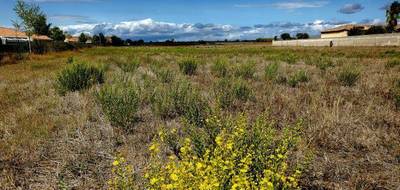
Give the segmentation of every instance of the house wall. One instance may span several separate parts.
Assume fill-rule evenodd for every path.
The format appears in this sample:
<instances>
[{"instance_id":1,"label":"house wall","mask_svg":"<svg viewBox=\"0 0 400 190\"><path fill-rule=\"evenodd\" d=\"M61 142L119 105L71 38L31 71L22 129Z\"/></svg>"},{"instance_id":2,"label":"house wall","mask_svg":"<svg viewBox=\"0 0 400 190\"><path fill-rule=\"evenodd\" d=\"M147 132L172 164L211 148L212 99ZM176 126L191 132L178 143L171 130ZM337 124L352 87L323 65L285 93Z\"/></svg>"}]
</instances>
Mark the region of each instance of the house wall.
<instances>
[{"instance_id":1,"label":"house wall","mask_svg":"<svg viewBox=\"0 0 400 190\"><path fill-rule=\"evenodd\" d=\"M301 47L314 46L316 47L321 46L329 47L332 41L332 45L336 47L351 46L400 46L400 34L386 34L370 35L358 36L354 36L343 38L333 38L317 39L297 40L277 41L273 41L272 46L297 46Z\"/></svg>"},{"instance_id":2,"label":"house wall","mask_svg":"<svg viewBox=\"0 0 400 190\"><path fill-rule=\"evenodd\" d=\"M326 38L334 38L347 37L348 35L348 31L343 31L339 32L325 33L321 33L321 38L325 39Z\"/></svg>"}]
</instances>

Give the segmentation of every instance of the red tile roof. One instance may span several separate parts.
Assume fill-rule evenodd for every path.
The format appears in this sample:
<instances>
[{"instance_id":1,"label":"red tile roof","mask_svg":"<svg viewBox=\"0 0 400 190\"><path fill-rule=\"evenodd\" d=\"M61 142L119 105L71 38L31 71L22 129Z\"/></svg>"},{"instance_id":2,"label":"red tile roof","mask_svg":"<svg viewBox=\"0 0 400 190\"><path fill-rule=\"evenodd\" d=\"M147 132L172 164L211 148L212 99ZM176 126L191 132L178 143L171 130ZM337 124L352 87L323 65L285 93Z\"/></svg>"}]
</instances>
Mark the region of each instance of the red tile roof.
<instances>
[{"instance_id":1,"label":"red tile roof","mask_svg":"<svg viewBox=\"0 0 400 190\"><path fill-rule=\"evenodd\" d=\"M15 29L10 28L0 27L0 36L7 37L23 37L27 38L28 37L25 32L15 30ZM41 40L48 41L52 40L52 39L45 35L32 35L32 39L37 40Z\"/></svg>"}]
</instances>

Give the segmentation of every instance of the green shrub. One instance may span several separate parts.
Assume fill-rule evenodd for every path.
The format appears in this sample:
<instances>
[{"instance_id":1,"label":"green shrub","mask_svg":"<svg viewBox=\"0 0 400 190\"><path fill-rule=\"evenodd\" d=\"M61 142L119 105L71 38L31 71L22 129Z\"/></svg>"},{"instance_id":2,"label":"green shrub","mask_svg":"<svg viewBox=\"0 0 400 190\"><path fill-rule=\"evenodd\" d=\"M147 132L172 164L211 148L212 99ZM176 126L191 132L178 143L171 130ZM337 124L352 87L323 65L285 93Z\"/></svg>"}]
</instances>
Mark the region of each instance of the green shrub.
<instances>
[{"instance_id":1,"label":"green shrub","mask_svg":"<svg viewBox=\"0 0 400 190\"><path fill-rule=\"evenodd\" d=\"M182 73L186 75L194 75L196 72L198 65L198 63L193 59L188 59L183 61L182 60L179 64L179 67Z\"/></svg>"},{"instance_id":2,"label":"green shrub","mask_svg":"<svg viewBox=\"0 0 400 190\"><path fill-rule=\"evenodd\" d=\"M60 72L57 76L56 87L59 93L63 95L69 91L73 92L74 91L78 91L89 87L95 84L100 84L104 82L104 71L96 67L85 64L73 64L69 66Z\"/></svg>"},{"instance_id":3,"label":"green shrub","mask_svg":"<svg viewBox=\"0 0 400 190\"><path fill-rule=\"evenodd\" d=\"M228 64L226 60L222 59L219 59L212 65L211 70L214 75L218 77L223 77L227 76L228 72Z\"/></svg>"},{"instance_id":4,"label":"green shrub","mask_svg":"<svg viewBox=\"0 0 400 190\"><path fill-rule=\"evenodd\" d=\"M337 78L341 85L346 86L354 86L357 81L359 80L360 76L360 72L354 68L352 67L346 67L340 71L337 76Z\"/></svg>"},{"instance_id":5,"label":"green shrub","mask_svg":"<svg viewBox=\"0 0 400 190\"><path fill-rule=\"evenodd\" d=\"M152 158L146 174L146 187L149 189L161 189L165 188L180 189L299 189L299 181L304 167L302 159L298 160L293 155L301 140L300 131L302 124L300 121L294 126L286 127L281 131L274 128L274 123L267 120L265 116L258 117L255 122L251 122L246 116L241 116L234 118L224 118L218 115L212 115L207 121L204 127L196 130L196 133L185 135L183 139L175 141L180 142L180 146L173 149L178 149L178 154L170 156L166 162L159 159L163 152L159 151L170 143L166 142L169 134L162 132L159 133L159 137L154 141L150 147ZM191 126L185 126L185 128L191 128Z\"/></svg>"},{"instance_id":6,"label":"green shrub","mask_svg":"<svg viewBox=\"0 0 400 190\"><path fill-rule=\"evenodd\" d=\"M217 100L217 102L221 108L228 108L232 107L234 103L235 97L234 93L232 93L232 83L230 78L225 77L218 81L216 83L214 86L214 90Z\"/></svg>"},{"instance_id":7,"label":"green shrub","mask_svg":"<svg viewBox=\"0 0 400 190\"><path fill-rule=\"evenodd\" d=\"M279 64L275 62L275 63L270 64L266 66L264 73L265 73L265 78L268 80L273 80L277 77L279 68Z\"/></svg>"},{"instance_id":8,"label":"green shrub","mask_svg":"<svg viewBox=\"0 0 400 190\"><path fill-rule=\"evenodd\" d=\"M75 57L72 56L68 57L66 63L69 64L73 64L74 62L74 58Z\"/></svg>"},{"instance_id":9,"label":"green shrub","mask_svg":"<svg viewBox=\"0 0 400 190\"><path fill-rule=\"evenodd\" d=\"M287 63L288 64L296 64L298 59L296 55L292 53L286 53L288 54L284 54L281 59L282 61Z\"/></svg>"},{"instance_id":10,"label":"green shrub","mask_svg":"<svg viewBox=\"0 0 400 190\"><path fill-rule=\"evenodd\" d=\"M400 109L400 79L398 79L392 91L395 104L396 108L399 109Z\"/></svg>"},{"instance_id":11,"label":"green shrub","mask_svg":"<svg viewBox=\"0 0 400 190\"><path fill-rule=\"evenodd\" d=\"M308 82L309 80L309 78L307 74L304 70L299 70L298 72L293 75L289 77L288 82L287 80L288 84L292 87L295 87L300 83Z\"/></svg>"},{"instance_id":12,"label":"green shrub","mask_svg":"<svg viewBox=\"0 0 400 190\"><path fill-rule=\"evenodd\" d=\"M117 61L116 63L119 68L125 72L134 72L139 68L140 64L139 60L137 59L135 59L130 62L121 61Z\"/></svg>"},{"instance_id":13,"label":"green shrub","mask_svg":"<svg viewBox=\"0 0 400 190\"><path fill-rule=\"evenodd\" d=\"M400 65L400 59L393 59L389 60L386 64L385 67L389 69L390 68L396 67L396 66Z\"/></svg>"},{"instance_id":14,"label":"green shrub","mask_svg":"<svg viewBox=\"0 0 400 190\"><path fill-rule=\"evenodd\" d=\"M194 89L191 84L187 81L178 80L172 84L158 86L154 91L151 100L152 108L155 114L158 115L164 119L169 118L174 118L178 116L182 116L190 123L197 126L202 126L208 111L208 105L203 99L198 91L199 90Z\"/></svg>"},{"instance_id":15,"label":"green shrub","mask_svg":"<svg viewBox=\"0 0 400 190\"><path fill-rule=\"evenodd\" d=\"M225 77L217 82L214 86L214 90L217 100L218 103L221 108L231 108L239 101L245 102L249 100L253 95L253 93L250 87L244 80L240 79L234 79Z\"/></svg>"},{"instance_id":16,"label":"green shrub","mask_svg":"<svg viewBox=\"0 0 400 190\"><path fill-rule=\"evenodd\" d=\"M105 85L97 92L96 96L105 114L113 126L117 126L126 129L128 129L133 126L134 123L138 118L137 114L140 101L140 96L139 98L140 90L132 84L126 83L122 83L120 84L118 83L113 85Z\"/></svg>"},{"instance_id":17,"label":"green shrub","mask_svg":"<svg viewBox=\"0 0 400 190\"><path fill-rule=\"evenodd\" d=\"M327 57L318 57L315 61L314 65L318 68L323 71L325 71L329 68L334 66L334 64L332 60L333 59L331 59Z\"/></svg>"},{"instance_id":18,"label":"green shrub","mask_svg":"<svg viewBox=\"0 0 400 190\"><path fill-rule=\"evenodd\" d=\"M169 83L173 82L173 81L175 78L175 72L169 69L165 69L161 68L160 69L155 71L155 73L158 79L163 83Z\"/></svg>"},{"instance_id":19,"label":"green shrub","mask_svg":"<svg viewBox=\"0 0 400 190\"><path fill-rule=\"evenodd\" d=\"M252 95L252 91L250 87L247 83L242 80L238 79L240 80L235 81L233 88L233 94L234 94L236 99L243 101L246 101L250 99Z\"/></svg>"},{"instance_id":20,"label":"green shrub","mask_svg":"<svg viewBox=\"0 0 400 190\"><path fill-rule=\"evenodd\" d=\"M239 65L236 67L235 76L240 77L242 77L246 79L250 79L253 78L256 71L256 63L254 62L247 62L249 63L244 63Z\"/></svg>"}]
</instances>

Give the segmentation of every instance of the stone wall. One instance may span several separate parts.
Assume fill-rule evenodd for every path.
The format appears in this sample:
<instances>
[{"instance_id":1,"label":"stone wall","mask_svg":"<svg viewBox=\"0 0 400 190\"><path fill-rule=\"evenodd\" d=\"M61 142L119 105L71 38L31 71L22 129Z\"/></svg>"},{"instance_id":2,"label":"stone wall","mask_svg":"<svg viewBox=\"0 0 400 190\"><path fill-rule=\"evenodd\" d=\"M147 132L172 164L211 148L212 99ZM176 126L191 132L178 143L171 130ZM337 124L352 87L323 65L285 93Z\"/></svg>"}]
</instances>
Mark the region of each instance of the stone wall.
<instances>
[{"instance_id":1,"label":"stone wall","mask_svg":"<svg viewBox=\"0 0 400 190\"><path fill-rule=\"evenodd\" d=\"M332 41L333 46L337 47L342 46L400 46L400 34L379 34L377 35L371 35L355 36L342 38L320 39L295 40L279 41L273 41L272 46L303 46L305 47L310 46L330 46Z\"/></svg>"}]
</instances>

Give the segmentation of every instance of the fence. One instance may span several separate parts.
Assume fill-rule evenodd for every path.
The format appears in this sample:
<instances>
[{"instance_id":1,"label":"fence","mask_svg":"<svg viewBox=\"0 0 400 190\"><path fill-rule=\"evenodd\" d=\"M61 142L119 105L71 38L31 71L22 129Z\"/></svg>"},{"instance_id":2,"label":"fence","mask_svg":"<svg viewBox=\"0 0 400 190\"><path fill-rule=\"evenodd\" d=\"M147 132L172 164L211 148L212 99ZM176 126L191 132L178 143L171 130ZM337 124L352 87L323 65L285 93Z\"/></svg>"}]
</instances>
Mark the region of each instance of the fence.
<instances>
[{"instance_id":1,"label":"fence","mask_svg":"<svg viewBox=\"0 0 400 190\"><path fill-rule=\"evenodd\" d=\"M295 40L279 41L273 41L272 45L275 46L304 46L302 47L311 46L333 46L337 47L344 46L400 46L400 34L379 34L375 35L354 36L342 38L320 39Z\"/></svg>"}]
</instances>

